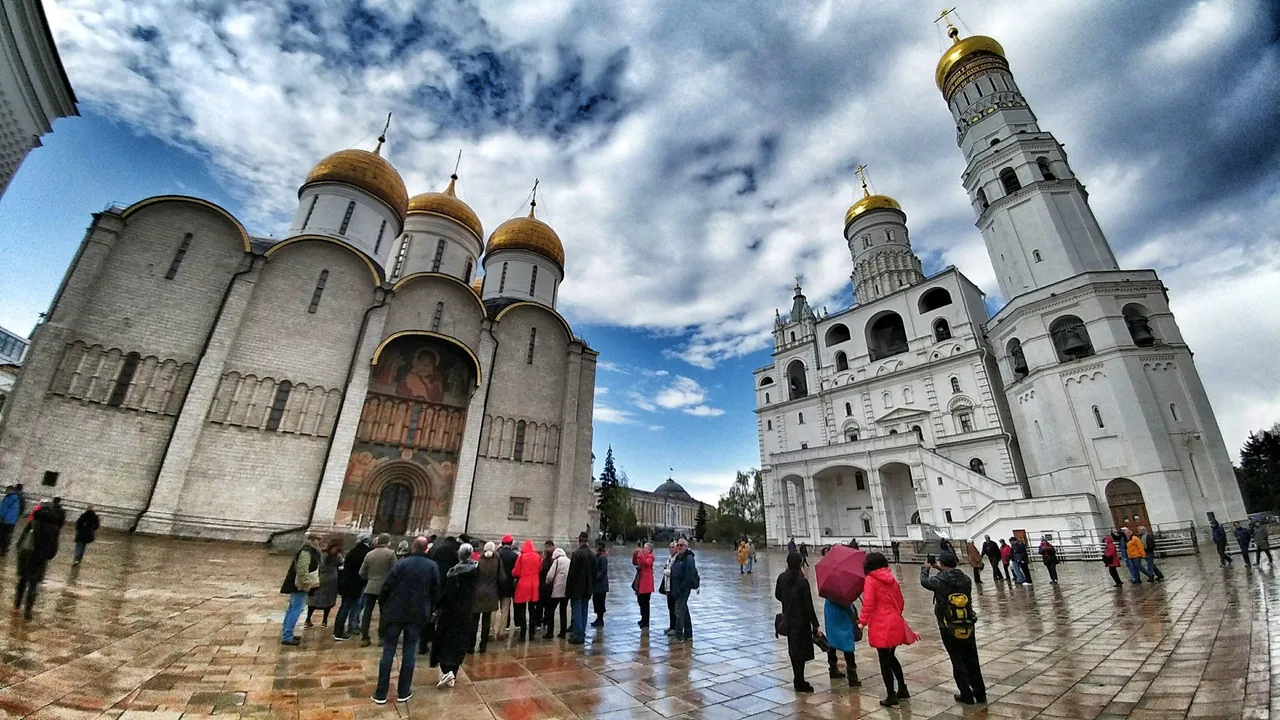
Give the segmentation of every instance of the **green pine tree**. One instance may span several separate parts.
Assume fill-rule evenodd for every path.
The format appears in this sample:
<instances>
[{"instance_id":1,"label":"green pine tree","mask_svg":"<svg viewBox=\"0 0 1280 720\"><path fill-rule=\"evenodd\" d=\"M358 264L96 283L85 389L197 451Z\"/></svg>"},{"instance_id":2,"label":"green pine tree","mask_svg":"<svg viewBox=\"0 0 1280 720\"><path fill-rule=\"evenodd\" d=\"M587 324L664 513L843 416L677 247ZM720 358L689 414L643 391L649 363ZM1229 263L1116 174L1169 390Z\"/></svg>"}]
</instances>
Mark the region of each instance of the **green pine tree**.
<instances>
[{"instance_id":1,"label":"green pine tree","mask_svg":"<svg viewBox=\"0 0 1280 720\"><path fill-rule=\"evenodd\" d=\"M695 538L701 542L706 534L708 517L707 516L707 508L705 504L700 502L697 513L695 517L695 526L694 530Z\"/></svg>"}]
</instances>

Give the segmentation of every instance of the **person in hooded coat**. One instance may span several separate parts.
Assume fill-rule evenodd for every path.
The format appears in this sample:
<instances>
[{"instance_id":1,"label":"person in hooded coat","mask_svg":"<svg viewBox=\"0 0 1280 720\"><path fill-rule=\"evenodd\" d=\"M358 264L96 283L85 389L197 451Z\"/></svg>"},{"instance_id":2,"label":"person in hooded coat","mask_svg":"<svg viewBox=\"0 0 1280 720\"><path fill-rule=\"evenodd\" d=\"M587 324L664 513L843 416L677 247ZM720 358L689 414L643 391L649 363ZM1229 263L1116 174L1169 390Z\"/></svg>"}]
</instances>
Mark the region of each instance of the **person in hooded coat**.
<instances>
[{"instance_id":1,"label":"person in hooded coat","mask_svg":"<svg viewBox=\"0 0 1280 720\"><path fill-rule=\"evenodd\" d=\"M473 548L467 543L458 547L455 563L446 573L439 603L439 609L430 654L430 666L439 666L442 675L436 687L454 687L457 673L474 641L472 620L474 595L479 573L477 562L472 559Z\"/></svg>"},{"instance_id":2,"label":"person in hooded coat","mask_svg":"<svg viewBox=\"0 0 1280 720\"><path fill-rule=\"evenodd\" d=\"M307 604L308 608L304 627L313 627L313 612L318 609L322 611L322 620L321 627L327 627L330 613L337 601L339 572L343 561L343 546L341 538L333 538L324 549L319 571L320 585L309 593Z\"/></svg>"},{"instance_id":3,"label":"person in hooded coat","mask_svg":"<svg viewBox=\"0 0 1280 720\"><path fill-rule=\"evenodd\" d=\"M654 574L653 570L654 558L652 543L646 542L632 557L633 564L636 568L636 574L632 584L632 588L636 595L641 617L637 625L642 629L648 629L650 622L650 604L651 596L654 591Z\"/></svg>"},{"instance_id":4,"label":"person in hooded coat","mask_svg":"<svg viewBox=\"0 0 1280 720\"><path fill-rule=\"evenodd\" d=\"M787 557L787 569L778 576L775 587L775 599L781 603L787 638L788 653L793 671L793 686L796 692L813 693L814 687L804 679L804 667L806 662L814 658L814 640L820 633L820 625L814 609L810 585L803 571L804 558L798 553L790 553Z\"/></svg>"},{"instance_id":5,"label":"person in hooded coat","mask_svg":"<svg viewBox=\"0 0 1280 720\"><path fill-rule=\"evenodd\" d=\"M1104 537L1103 561L1116 587L1122 587L1123 583L1120 578L1118 570L1121 564L1120 553L1118 549L1117 542L1123 542L1123 537L1118 533L1113 533Z\"/></svg>"},{"instance_id":6,"label":"person in hooded coat","mask_svg":"<svg viewBox=\"0 0 1280 720\"><path fill-rule=\"evenodd\" d=\"M73 559L73 565L80 565L88 545L95 541L97 532L100 526L100 521L92 505L88 505L85 510L79 517L75 524L75 534L74 539L75 547Z\"/></svg>"},{"instance_id":7,"label":"person in hooded coat","mask_svg":"<svg viewBox=\"0 0 1280 720\"><path fill-rule=\"evenodd\" d=\"M900 662L896 657L896 646L913 644L919 637L912 629L903 616L904 601L900 587L884 555L878 552L870 552L864 561L865 583L862 609L859 620L860 625L866 628L868 644L877 649L878 657L888 696L880 702L883 707L894 707L901 700L909 698Z\"/></svg>"},{"instance_id":8,"label":"person in hooded coat","mask_svg":"<svg viewBox=\"0 0 1280 720\"><path fill-rule=\"evenodd\" d=\"M33 608L39 586L43 581L48 562L56 556L58 541L59 525L57 511L46 502L34 510L29 521L20 533L17 543L17 569L18 579L13 606L15 610L22 606L25 620L32 620Z\"/></svg>"},{"instance_id":9,"label":"person in hooded coat","mask_svg":"<svg viewBox=\"0 0 1280 720\"><path fill-rule=\"evenodd\" d=\"M499 609L499 587L506 576L494 542L487 542L477 563L478 569L473 599L472 618L472 646L467 650L472 653L475 649L474 639L476 627L480 629L478 653L485 654L490 634L492 613Z\"/></svg>"},{"instance_id":10,"label":"person in hooded coat","mask_svg":"<svg viewBox=\"0 0 1280 720\"><path fill-rule=\"evenodd\" d=\"M554 610L558 608L560 627L559 638L564 638L568 635L567 612L568 606L567 583L571 563L563 548L556 547L552 553L552 560L544 577L544 584L550 591L549 599L544 605L543 623L545 631L542 639L552 639L554 630Z\"/></svg>"},{"instance_id":11,"label":"person in hooded coat","mask_svg":"<svg viewBox=\"0 0 1280 720\"><path fill-rule=\"evenodd\" d=\"M499 585L499 607L495 625L495 637L499 640L505 640L508 636L508 631L513 615L512 607L516 584L516 579L512 573L520 554L513 548L514 538L508 533L502 539L502 543L497 552L502 568L502 573Z\"/></svg>"},{"instance_id":12,"label":"person in hooded coat","mask_svg":"<svg viewBox=\"0 0 1280 720\"><path fill-rule=\"evenodd\" d=\"M1255 550L1255 565L1259 567L1262 555L1266 554L1269 566L1273 564L1269 543L1269 529L1266 522L1256 521L1251 524Z\"/></svg>"},{"instance_id":13,"label":"person in hooded coat","mask_svg":"<svg viewBox=\"0 0 1280 720\"><path fill-rule=\"evenodd\" d=\"M337 589L341 602L334 624L333 638L339 642L350 638L351 634L358 631L365 581L360 578L359 572L365 557L371 550L371 536L365 532L357 537L356 544L346 555L339 573Z\"/></svg>"},{"instance_id":14,"label":"person in hooded coat","mask_svg":"<svg viewBox=\"0 0 1280 720\"><path fill-rule=\"evenodd\" d=\"M515 608L515 625L519 630L519 640L531 639L536 632L537 608L540 596L541 572L542 559L532 540L527 540L523 543L521 551L513 568L512 574L517 580L513 596Z\"/></svg>"}]
</instances>

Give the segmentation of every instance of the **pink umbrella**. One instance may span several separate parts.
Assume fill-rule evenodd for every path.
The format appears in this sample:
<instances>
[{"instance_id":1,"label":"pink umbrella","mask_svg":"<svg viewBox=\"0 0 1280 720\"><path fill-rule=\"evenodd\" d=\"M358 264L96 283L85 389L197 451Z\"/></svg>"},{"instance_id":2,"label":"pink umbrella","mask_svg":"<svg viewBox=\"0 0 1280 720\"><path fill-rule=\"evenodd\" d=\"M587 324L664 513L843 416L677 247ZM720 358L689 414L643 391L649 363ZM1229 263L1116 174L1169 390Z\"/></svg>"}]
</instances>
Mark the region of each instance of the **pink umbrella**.
<instances>
[{"instance_id":1,"label":"pink umbrella","mask_svg":"<svg viewBox=\"0 0 1280 720\"><path fill-rule=\"evenodd\" d=\"M864 563L866 555L865 551L853 549L843 545L837 545L830 548L815 566L818 594L823 598L844 606L850 605L862 594L865 580Z\"/></svg>"}]
</instances>

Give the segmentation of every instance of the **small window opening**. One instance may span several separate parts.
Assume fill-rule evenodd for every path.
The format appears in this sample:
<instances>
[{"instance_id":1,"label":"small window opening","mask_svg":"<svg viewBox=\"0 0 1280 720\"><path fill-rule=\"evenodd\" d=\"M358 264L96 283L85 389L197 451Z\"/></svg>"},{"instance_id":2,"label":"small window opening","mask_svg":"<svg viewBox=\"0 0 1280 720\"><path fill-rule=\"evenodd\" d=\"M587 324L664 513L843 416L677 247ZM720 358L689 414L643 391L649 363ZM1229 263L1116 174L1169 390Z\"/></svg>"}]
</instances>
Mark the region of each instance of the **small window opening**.
<instances>
[{"instance_id":1,"label":"small window opening","mask_svg":"<svg viewBox=\"0 0 1280 720\"><path fill-rule=\"evenodd\" d=\"M1105 427L1102 416L1098 405L1092 406L1092 411L1096 424L1098 428L1103 428Z\"/></svg>"},{"instance_id":2,"label":"small window opening","mask_svg":"<svg viewBox=\"0 0 1280 720\"><path fill-rule=\"evenodd\" d=\"M1033 257L1034 261L1038 263L1043 261L1043 259L1040 250L1033 250Z\"/></svg>"},{"instance_id":3,"label":"small window opening","mask_svg":"<svg viewBox=\"0 0 1280 720\"><path fill-rule=\"evenodd\" d=\"M277 387L267 422L266 427L267 431L275 431L279 429L285 410L292 386L290 381L286 380L280 382Z\"/></svg>"},{"instance_id":4,"label":"small window opening","mask_svg":"<svg viewBox=\"0 0 1280 720\"><path fill-rule=\"evenodd\" d=\"M523 460L526 426L526 422L522 420L517 423L514 441L512 459L517 460Z\"/></svg>"},{"instance_id":5,"label":"small window opening","mask_svg":"<svg viewBox=\"0 0 1280 720\"><path fill-rule=\"evenodd\" d=\"M950 380L951 389L953 394L957 394L961 392L961 389L959 379L956 377L952 377Z\"/></svg>"},{"instance_id":6,"label":"small window opening","mask_svg":"<svg viewBox=\"0 0 1280 720\"><path fill-rule=\"evenodd\" d=\"M381 223L375 243L374 253L375 255L380 252L380 248L384 235L387 223L385 219Z\"/></svg>"},{"instance_id":7,"label":"small window opening","mask_svg":"<svg viewBox=\"0 0 1280 720\"><path fill-rule=\"evenodd\" d=\"M318 201L318 195L314 195L308 209L301 227L301 229L305 229L308 225Z\"/></svg>"},{"instance_id":8,"label":"small window opening","mask_svg":"<svg viewBox=\"0 0 1280 720\"><path fill-rule=\"evenodd\" d=\"M446 240L442 239L438 241L432 265L432 272L439 272L443 260L443 256L446 246Z\"/></svg>"},{"instance_id":9,"label":"small window opening","mask_svg":"<svg viewBox=\"0 0 1280 720\"><path fill-rule=\"evenodd\" d=\"M1176 404L1170 403L1169 407L1172 418L1175 422L1179 422L1179 418L1176 407Z\"/></svg>"},{"instance_id":10,"label":"small window opening","mask_svg":"<svg viewBox=\"0 0 1280 720\"><path fill-rule=\"evenodd\" d=\"M985 464L980 458L972 458L969 463L969 468L974 472L985 475Z\"/></svg>"},{"instance_id":11,"label":"small window opening","mask_svg":"<svg viewBox=\"0 0 1280 720\"><path fill-rule=\"evenodd\" d=\"M1006 167L1000 171L999 178L1007 195L1012 194L1021 189L1020 181L1015 171L1011 167Z\"/></svg>"},{"instance_id":12,"label":"small window opening","mask_svg":"<svg viewBox=\"0 0 1280 720\"><path fill-rule=\"evenodd\" d=\"M531 328L528 348L526 362L531 365L533 364L535 346L536 342L536 328Z\"/></svg>"},{"instance_id":13,"label":"small window opening","mask_svg":"<svg viewBox=\"0 0 1280 720\"><path fill-rule=\"evenodd\" d=\"M437 302L433 316L431 328L433 332L439 332L441 324L444 306L444 302Z\"/></svg>"},{"instance_id":14,"label":"small window opening","mask_svg":"<svg viewBox=\"0 0 1280 720\"><path fill-rule=\"evenodd\" d=\"M1052 171L1049 161L1046 157L1036 157L1036 163L1045 181L1051 181L1056 180L1056 176Z\"/></svg>"},{"instance_id":15,"label":"small window opening","mask_svg":"<svg viewBox=\"0 0 1280 720\"><path fill-rule=\"evenodd\" d=\"M847 402L844 405L845 413L846 417L852 416L852 410L851 403Z\"/></svg>"},{"instance_id":16,"label":"small window opening","mask_svg":"<svg viewBox=\"0 0 1280 720\"><path fill-rule=\"evenodd\" d=\"M131 352L124 359L107 403L109 406L118 407L122 405L127 395L130 386L133 380L141 358L139 353Z\"/></svg>"},{"instance_id":17,"label":"small window opening","mask_svg":"<svg viewBox=\"0 0 1280 720\"><path fill-rule=\"evenodd\" d=\"M502 265L502 268L500 278L500 282L498 292L501 293L505 290L505 282L507 274L508 267L508 263L504 262Z\"/></svg>"},{"instance_id":18,"label":"small window opening","mask_svg":"<svg viewBox=\"0 0 1280 720\"><path fill-rule=\"evenodd\" d=\"M312 314L316 313L330 272L326 269L321 271L318 277L308 309L308 313Z\"/></svg>"},{"instance_id":19,"label":"small window opening","mask_svg":"<svg viewBox=\"0 0 1280 720\"><path fill-rule=\"evenodd\" d=\"M352 201L348 203L341 225L338 232L340 234L345 234L347 231L355 209L356 203Z\"/></svg>"},{"instance_id":20,"label":"small window opening","mask_svg":"<svg viewBox=\"0 0 1280 720\"><path fill-rule=\"evenodd\" d=\"M183 238L166 273L165 278L171 280L175 278L180 266L182 263L191 243L193 236L191 233L187 233Z\"/></svg>"},{"instance_id":21,"label":"small window opening","mask_svg":"<svg viewBox=\"0 0 1280 720\"><path fill-rule=\"evenodd\" d=\"M802 412L798 412L798 424L804 424L804 417Z\"/></svg>"}]
</instances>

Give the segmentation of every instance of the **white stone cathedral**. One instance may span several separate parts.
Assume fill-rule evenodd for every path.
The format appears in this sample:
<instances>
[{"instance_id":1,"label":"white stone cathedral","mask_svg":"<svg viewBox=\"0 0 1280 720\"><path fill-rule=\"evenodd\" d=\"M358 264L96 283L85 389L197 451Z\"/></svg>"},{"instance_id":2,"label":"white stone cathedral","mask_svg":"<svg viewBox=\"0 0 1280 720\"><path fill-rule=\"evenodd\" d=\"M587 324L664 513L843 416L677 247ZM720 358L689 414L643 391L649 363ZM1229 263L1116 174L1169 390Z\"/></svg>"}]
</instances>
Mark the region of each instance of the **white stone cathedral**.
<instances>
[{"instance_id":1,"label":"white stone cathedral","mask_svg":"<svg viewBox=\"0 0 1280 720\"><path fill-rule=\"evenodd\" d=\"M323 159L303 181L291 227L281 240L251 236L231 213L198 197L160 196L96 214L43 322L38 328L0 427L0 481L24 484L28 495L63 495L70 506L94 503L106 524L150 533L260 541L312 528L404 534L465 531L490 539L504 534L564 541L586 529L590 506L593 393L597 353L577 337L555 308L566 257L558 235L530 212L500 224L486 242L478 215L456 196L455 186L410 197L400 175L382 155L376 150L345 149Z\"/></svg>"},{"instance_id":2,"label":"white stone cathedral","mask_svg":"<svg viewBox=\"0 0 1280 720\"><path fill-rule=\"evenodd\" d=\"M866 192L845 214L844 236L853 259L854 307L817 317L797 284L790 314L775 319L773 363L754 372L762 466L766 473L766 525L770 542L799 538L821 545L856 538L865 543L941 537L963 540L1047 532L1084 544L1114 526L1174 528L1243 517L1245 510L1223 439L1188 348L1170 311L1165 288L1153 270L1121 270L1088 202L1088 196L1055 136L1042 130L1015 82L1001 45L987 36L961 37L951 26L952 45L937 63L936 82L954 117L958 144L967 161L963 180L1007 305L989 318L981 290L952 266L927 279L911 248L905 214L896 200Z\"/></svg>"}]
</instances>

